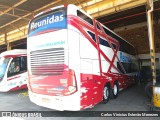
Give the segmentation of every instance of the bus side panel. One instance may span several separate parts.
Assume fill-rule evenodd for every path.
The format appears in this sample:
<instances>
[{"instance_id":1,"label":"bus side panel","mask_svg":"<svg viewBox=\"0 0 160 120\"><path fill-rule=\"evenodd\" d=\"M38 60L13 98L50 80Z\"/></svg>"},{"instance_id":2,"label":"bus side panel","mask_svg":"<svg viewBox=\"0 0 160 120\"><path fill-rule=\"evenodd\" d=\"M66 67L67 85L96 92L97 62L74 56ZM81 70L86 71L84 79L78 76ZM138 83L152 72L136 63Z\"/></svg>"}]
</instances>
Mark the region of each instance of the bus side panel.
<instances>
[{"instance_id":1,"label":"bus side panel","mask_svg":"<svg viewBox=\"0 0 160 120\"><path fill-rule=\"evenodd\" d=\"M115 78L115 80L118 80L119 82L119 86L120 90L124 89L131 85L135 83L134 77L136 73L135 71L134 73L132 69L130 69L132 68L127 65L130 64L130 65L133 64L133 60L134 62L136 58L133 56L123 52L119 51L117 54L118 57L124 68L126 72L127 73L123 74L122 73L115 75L117 74L114 74ZM116 58L114 63L117 68L121 71L119 67L118 66L119 63L118 62L117 58ZM112 68L111 71L112 73L116 73L115 69ZM123 53L123 58L122 56Z\"/></svg>"},{"instance_id":2,"label":"bus side panel","mask_svg":"<svg viewBox=\"0 0 160 120\"><path fill-rule=\"evenodd\" d=\"M115 80L116 81L120 82L119 83L120 90L121 89L123 89L127 87L130 83L129 83L131 78L132 77L130 77L126 74L127 75L119 73L119 71L117 71L117 70L113 68L113 65L115 65L117 67L118 60L117 57L120 59L120 52L119 52L116 54L117 58L116 56L113 62L113 64L111 67L111 73L109 72L108 74L108 68L110 67L111 63L105 60L105 59L101 54L101 56L102 72L106 78L106 82L104 78L105 83L104 84L107 82L109 82L112 88L113 88ZM107 47L103 45L100 45L100 47L101 49L111 62L113 59L113 57L115 53L114 52L111 47Z\"/></svg>"},{"instance_id":3,"label":"bus side panel","mask_svg":"<svg viewBox=\"0 0 160 120\"><path fill-rule=\"evenodd\" d=\"M6 80L9 80L7 81L8 85L7 83L8 87L8 90L11 91L22 89L28 88L27 87L27 81L28 79L27 72L23 72L25 73L20 74L10 77Z\"/></svg>"},{"instance_id":4,"label":"bus side panel","mask_svg":"<svg viewBox=\"0 0 160 120\"><path fill-rule=\"evenodd\" d=\"M102 99L102 85L100 77L100 70L98 54L97 48L96 48L91 44L89 40L82 35L80 35L80 53L81 67L80 65L81 71L81 109L89 108L94 106L95 104L99 103Z\"/></svg>"},{"instance_id":5,"label":"bus side panel","mask_svg":"<svg viewBox=\"0 0 160 120\"><path fill-rule=\"evenodd\" d=\"M115 74L113 75L110 73L108 73L108 69L109 69L111 63L107 61L104 57L104 55L103 57L101 53L101 62L103 77L104 77L103 80L103 86L105 86L105 85L108 81L111 85L112 87L115 79ZM105 55L106 56L107 56L110 61L112 61L114 54L113 50L109 47L102 45L100 45L100 48ZM118 71L114 70L114 73L118 73ZM115 59L114 61L116 61Z\"/></svg>"}]
</instances>

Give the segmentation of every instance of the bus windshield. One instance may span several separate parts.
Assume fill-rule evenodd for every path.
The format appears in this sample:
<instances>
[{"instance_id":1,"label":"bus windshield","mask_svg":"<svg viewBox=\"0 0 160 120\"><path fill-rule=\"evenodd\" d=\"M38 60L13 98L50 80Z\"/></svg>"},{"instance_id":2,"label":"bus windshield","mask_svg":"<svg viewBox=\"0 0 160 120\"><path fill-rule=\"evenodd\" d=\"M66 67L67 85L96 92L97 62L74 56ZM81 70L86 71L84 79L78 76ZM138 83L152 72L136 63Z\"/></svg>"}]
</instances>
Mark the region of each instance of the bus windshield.
<instances>
[{"instance_id":1,"label":"bus windshield","mask_svg":"<svg viewBox=\"0 0 160 120\"><path fill-rule=\"evenodd\" d=\"M10 58L6 58L2 57L1 59L0 57L0 82L2 80L5 74L6 70L7 67L9 62Z\"/></svg>"},{"instance_id":2,"label":"bus windshield","mask_svg":"<svg viewBox=\"0 0 160 120\"><path fill-rule=\"evenodd\" d=\"M65 29L67 26L67 22L66 15L67 17L66 11L67 13L66 8L58 8L60 9L52 10L44 14L40 15L32 20L30 23L29 28L29 36L31 36L42 32L47 31L54 29Z\"/></svg>"}]
</instances>

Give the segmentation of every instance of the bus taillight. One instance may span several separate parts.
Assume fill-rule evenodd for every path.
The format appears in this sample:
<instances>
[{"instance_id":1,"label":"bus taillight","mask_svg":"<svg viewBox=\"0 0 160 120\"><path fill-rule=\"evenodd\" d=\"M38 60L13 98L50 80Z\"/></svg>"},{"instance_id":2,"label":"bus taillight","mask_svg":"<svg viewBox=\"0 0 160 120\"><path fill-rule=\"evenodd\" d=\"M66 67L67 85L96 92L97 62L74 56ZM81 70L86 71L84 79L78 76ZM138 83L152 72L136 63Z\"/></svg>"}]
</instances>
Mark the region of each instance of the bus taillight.
<instances>
[{"instance_id":1,"label":"bus taillight","mask_svg":"<svg viewBox=\"0 0 160 120\"><path fill-rule=\"evenodd\" d=\"M69 69L68 78L67 84L67 88L64 93L64 95L69 95L75 93L77 90L77 86L75 72L73 70Z\"/></svg>"}]
</instances>

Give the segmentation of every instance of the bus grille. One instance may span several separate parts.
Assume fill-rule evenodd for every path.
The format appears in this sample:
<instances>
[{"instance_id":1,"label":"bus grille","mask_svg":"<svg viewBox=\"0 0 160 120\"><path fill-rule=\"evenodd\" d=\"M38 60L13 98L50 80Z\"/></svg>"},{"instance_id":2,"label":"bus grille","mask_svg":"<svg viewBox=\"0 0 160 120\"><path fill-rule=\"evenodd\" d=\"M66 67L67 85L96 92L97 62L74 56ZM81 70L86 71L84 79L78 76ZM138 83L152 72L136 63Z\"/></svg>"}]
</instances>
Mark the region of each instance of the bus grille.
<instances>
[{"instance_id":1,"label":"bus grille","mask_svg":"<svg viewBox=\"0 0 160 120\"><path fill-rule=\"evenodd\" d=\"M39 50L31 52L30 55L31 71L33 75L61 75L63 73L64 69L64 48L53 48L51 49Z\"/></svg>"}]
</instances>

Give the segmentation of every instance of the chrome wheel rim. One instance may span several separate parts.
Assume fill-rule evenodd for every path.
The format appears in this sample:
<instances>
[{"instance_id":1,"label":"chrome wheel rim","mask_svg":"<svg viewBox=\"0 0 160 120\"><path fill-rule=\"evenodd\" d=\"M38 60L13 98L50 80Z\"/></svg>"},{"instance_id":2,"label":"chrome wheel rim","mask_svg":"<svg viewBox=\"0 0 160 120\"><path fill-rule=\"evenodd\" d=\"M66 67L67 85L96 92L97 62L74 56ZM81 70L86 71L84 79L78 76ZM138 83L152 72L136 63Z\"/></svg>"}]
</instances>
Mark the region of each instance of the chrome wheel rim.
<instances>
[{"instance_id":1,"label":"chrome wheel rim","mask_svg":"<svg viewBox=\"0 0 160 120\"><path fill-rule=\"evenodd\" d=\"M103 97L104 95L104 99L108 99L109 91L108 92L108 87L104 87L104 91L102 92L104 92Z\"/></svg>"},{"instance_id":2,"label":"chrome wheel rim","mask_svg":"<svg viewBox=\"0 0 160 120\"><path fill-rule=\"evenodd\" d=\"M117 95L118 91L117 85L115 84L114 83L114 87L113 91L114 95Z\"/></svg>"}]
</instances>

